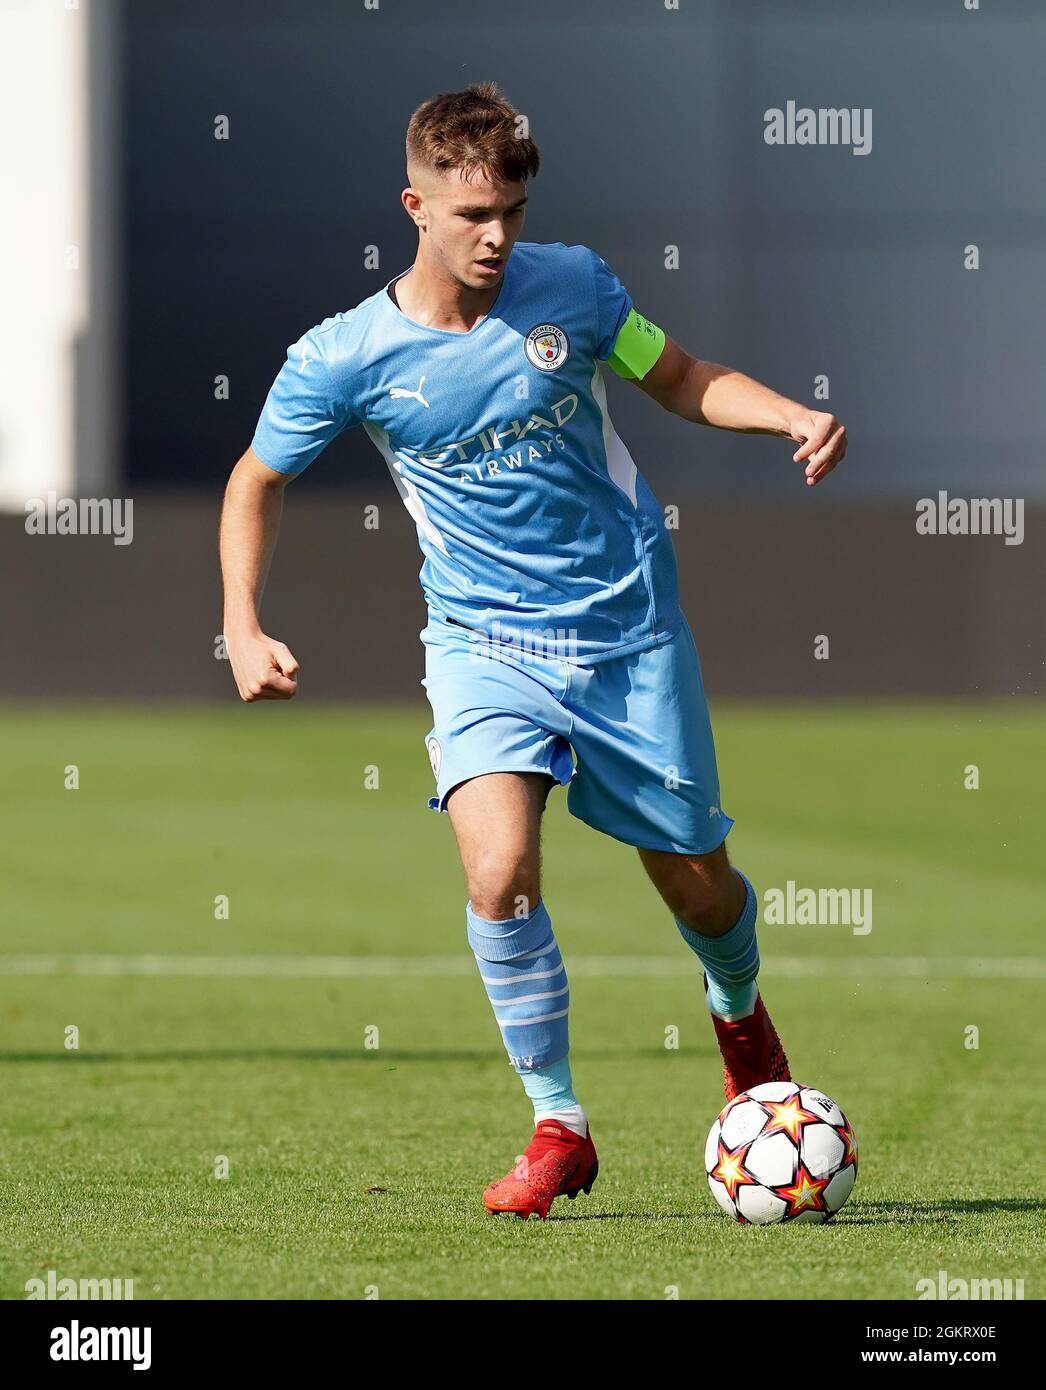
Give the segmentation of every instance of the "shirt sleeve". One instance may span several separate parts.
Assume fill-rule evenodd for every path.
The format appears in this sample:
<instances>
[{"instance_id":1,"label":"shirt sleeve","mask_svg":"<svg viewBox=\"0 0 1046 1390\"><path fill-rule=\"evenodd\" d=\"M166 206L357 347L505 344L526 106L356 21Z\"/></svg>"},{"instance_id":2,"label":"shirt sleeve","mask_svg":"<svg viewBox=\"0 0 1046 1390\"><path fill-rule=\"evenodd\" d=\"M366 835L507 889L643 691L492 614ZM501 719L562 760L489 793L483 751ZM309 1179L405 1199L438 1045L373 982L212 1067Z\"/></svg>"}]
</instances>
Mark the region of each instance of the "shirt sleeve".
<instances>
[{"instance_id":1,"label":"shirt sleeve","mask_svg":"<svg viewBox=\"0 0 1046 1390\"><path fill-rule=\"evenodd\" d=\"M595 281L597 336L596 358L604 362L611 356L617 336L632 308L632 300L627 290L610 266L595 251L590 251Z\"/></svg>"},{"instance_id":2,"label":"shirt sleeve","mask_svg":"<svg viewBox=\"0 0 1046 1390\"><path fill-rule=\"evenodd\" d=\"M595 279L597 314L597 360L607 363L616 374L628 380L641 380L660 357L666 342L665 332L638 313L627 290L612 269L597 253L590 251Z\"/></svg>"},{"instance_id":3,"label":"shirt sleeve","mask_svg":"<svg viewBox=\"0 0 1046 1390\"><path fill-rule=\"evenodd\" d=\"M274 471L293 475L303 472L338 434L360 422L349 402L339 397L321 353L315 328L288 348L287 359L270 389L260 416L251 447L260 459Z\"/></svg>"}]
</instances>

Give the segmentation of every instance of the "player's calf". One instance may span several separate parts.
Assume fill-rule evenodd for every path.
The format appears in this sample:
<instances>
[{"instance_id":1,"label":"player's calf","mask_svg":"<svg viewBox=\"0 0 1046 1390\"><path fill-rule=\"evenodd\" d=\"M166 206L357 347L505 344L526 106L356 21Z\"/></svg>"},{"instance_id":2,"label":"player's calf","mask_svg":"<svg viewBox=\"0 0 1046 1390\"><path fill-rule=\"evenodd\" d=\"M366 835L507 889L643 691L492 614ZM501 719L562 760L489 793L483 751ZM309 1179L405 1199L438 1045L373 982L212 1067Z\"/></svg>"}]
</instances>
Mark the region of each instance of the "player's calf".
<instances>
[{"instance_id":1,"label":"player's calf","mask_svg":"<svg viewBox=\"0 0 1046 1390\"><path fill-rule=\"evenodd\" d=\"M727 932L737 922L745 904L745 881L729 864L725 844L707 854L687 855L659 851L639 850L640 857L649 876L674 916L691 930L708 936L717 937Z\"/></svg>"},{"instance_id":2,"label":"player's calf","mask_svg":"<svg viewBox=\"0 0 1046 1390\"><path fill-rule=\"evenodd\" d=\"M724 1062L724 1089L728 1099L765 1081L791 1079L786 1055L758 992L759 955L756 937L758 902L754 889L745 876L729 866L724 845L708 856L642 855L644 864L673 913L679 933L704 966L706 1000Z\"/></svg>"},{"instance_id":3,"label":"player's calf","mask_svg":"<svg viewBox=\"0 0 1046 1390\"><path fill-rule=\"evenodd\" d=\"M540 821L551 780L547 773L484 773L457 786L448 796L447 807L458 842L470 892L467 914L468 936L511 1063L520 1074L538 1120L550 1114L584 1135L586 1120L573 1092L567 1058L569 993L566 974L546 907L540 897L539 868Z\"/></svg>"}]
</instances>

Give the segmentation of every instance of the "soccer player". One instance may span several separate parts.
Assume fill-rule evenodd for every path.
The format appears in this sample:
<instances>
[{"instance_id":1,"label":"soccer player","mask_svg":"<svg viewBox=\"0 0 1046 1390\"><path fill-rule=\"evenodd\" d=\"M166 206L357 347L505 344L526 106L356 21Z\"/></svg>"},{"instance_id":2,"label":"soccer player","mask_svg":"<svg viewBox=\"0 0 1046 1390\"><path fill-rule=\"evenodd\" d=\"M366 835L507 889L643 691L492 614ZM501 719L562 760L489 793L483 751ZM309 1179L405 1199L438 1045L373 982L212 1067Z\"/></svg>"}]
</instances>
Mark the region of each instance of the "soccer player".
<instances>
[{"instance_id":1,"label":"soccer player","mask_svg":"<svg viewBox=\"0 0 1046 1390\"><path fill-rule=\"evenodd\" d=\"M734 370L696 359L638 312L614 270L587 246L521 242L528 183L539 171L539 151L494 83L426 100L409 120L403 206L419 232L415 263L359 305L323 321L293 344L264 405L254 438L227 483L221 535L227 650L242 699L288 699L296 693L298 661L261 628L257 610L278 530L283 489L342 431L361 424L383 458L418 531L427 608L425 686L434 716L426 741L437 788L428 805L449 815L467 879L466 931L508 1055L534 1107L535 1130L521 1163L483 1193L488 1211L546 1216L555 1197L590 1190L599 1168L586 1114L573 1090L569 1060L567 975L539 880L540 821L551 786L565 784L571 814L635 849L703 972L706 1000L723 1059L726 1096L789 1074L786 1056L757 989L756 893L747 878L729 864L724 842L733 822L722 809L713 741L694 641L678 600L675 560L663 513L608 417L603 364L677 415L695 423L791 439L808 487L818 484L845 455L846 432L830 414L809 410Z\"/></svg>"}]
</instances>

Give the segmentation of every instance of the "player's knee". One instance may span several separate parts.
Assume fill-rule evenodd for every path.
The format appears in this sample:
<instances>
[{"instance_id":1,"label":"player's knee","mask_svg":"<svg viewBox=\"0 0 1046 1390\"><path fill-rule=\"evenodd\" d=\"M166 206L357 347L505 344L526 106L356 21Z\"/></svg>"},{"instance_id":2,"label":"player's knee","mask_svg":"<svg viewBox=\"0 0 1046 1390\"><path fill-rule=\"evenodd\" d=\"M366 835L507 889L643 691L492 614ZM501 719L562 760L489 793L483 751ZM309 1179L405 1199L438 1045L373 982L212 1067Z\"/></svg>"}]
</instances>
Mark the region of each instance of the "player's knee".
<instances>
[{"instance_id":1,"label":"player's knee","mask_svg":"<svg viewBox=\"0 0 1046 1390\"><path fill-rule=\"evenodd\" d=\"M728 868L725 873L694 879L678 891L673 902L669 904L675 916L689 928L705 935L722 935L736 924L744 907L745 889L740 879Z\"/></svg>"},{"instance_id":2,"label":"player's knee","mask_svg":"<svg viewBox=\"0 0 1046 1390\"><path fill-rule=\"evenodd\" d=\"M524 856L515 857L501 853L484 856L470 866L468 877L469 894L474 913L491 921L527 916L537 906L540 896L537 872Z\"/></svg>"},{"instance_id":3,"label":"player's knee","mask_svg":"<svg viewBox=\"0 0 1046 1390\"><path fill-rule=\"evenodd\" d=\"M500 888L493 886L484 887L472 886L469 894L473 912L489 921L503 921L512 917L522 918L529 915L539 903L539 895L536 890L528 891L520 884Z\"/></svg>"}]
</instances>

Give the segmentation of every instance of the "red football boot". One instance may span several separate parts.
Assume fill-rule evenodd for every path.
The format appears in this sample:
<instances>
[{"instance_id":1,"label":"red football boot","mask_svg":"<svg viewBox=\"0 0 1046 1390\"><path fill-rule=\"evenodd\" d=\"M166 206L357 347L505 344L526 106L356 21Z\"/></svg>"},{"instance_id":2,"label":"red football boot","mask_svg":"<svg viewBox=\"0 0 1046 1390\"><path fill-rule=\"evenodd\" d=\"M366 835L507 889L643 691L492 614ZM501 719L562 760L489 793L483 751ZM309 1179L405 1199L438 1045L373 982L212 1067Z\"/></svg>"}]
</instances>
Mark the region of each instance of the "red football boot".
<instances>
[{"instance_id":1,"label":"red football boot","mask_svg":"<svg viewBox=\"0 0 1046 1390\"><path fill-rule=\"evenodd\" d=\"M551 1116L540 1121L526 1150L508 1174L485 1189L483 1201L490 1214L514 1213L524 1220L535 1214L546 1220L552 1203L561 1194L573 1199L580 1190L589 1193L598 1173L598 1160L590 1132L583 1138Z\"/></svg>"},{"instance_id":2,"label":"red football boot","mask_svg":"<svg viewBox=\"0 0 1046 1390\"><path fill-rule=\"evenodd\" d=\"M726 1099L730 1100L755 1086L766 1082L791 1080L787 1058L777 1033L766 1011L761 996L757 996L754 1013L732 1023L711 1015L724 1064L724 1086Z\"/></svg>"}]
</instances>

